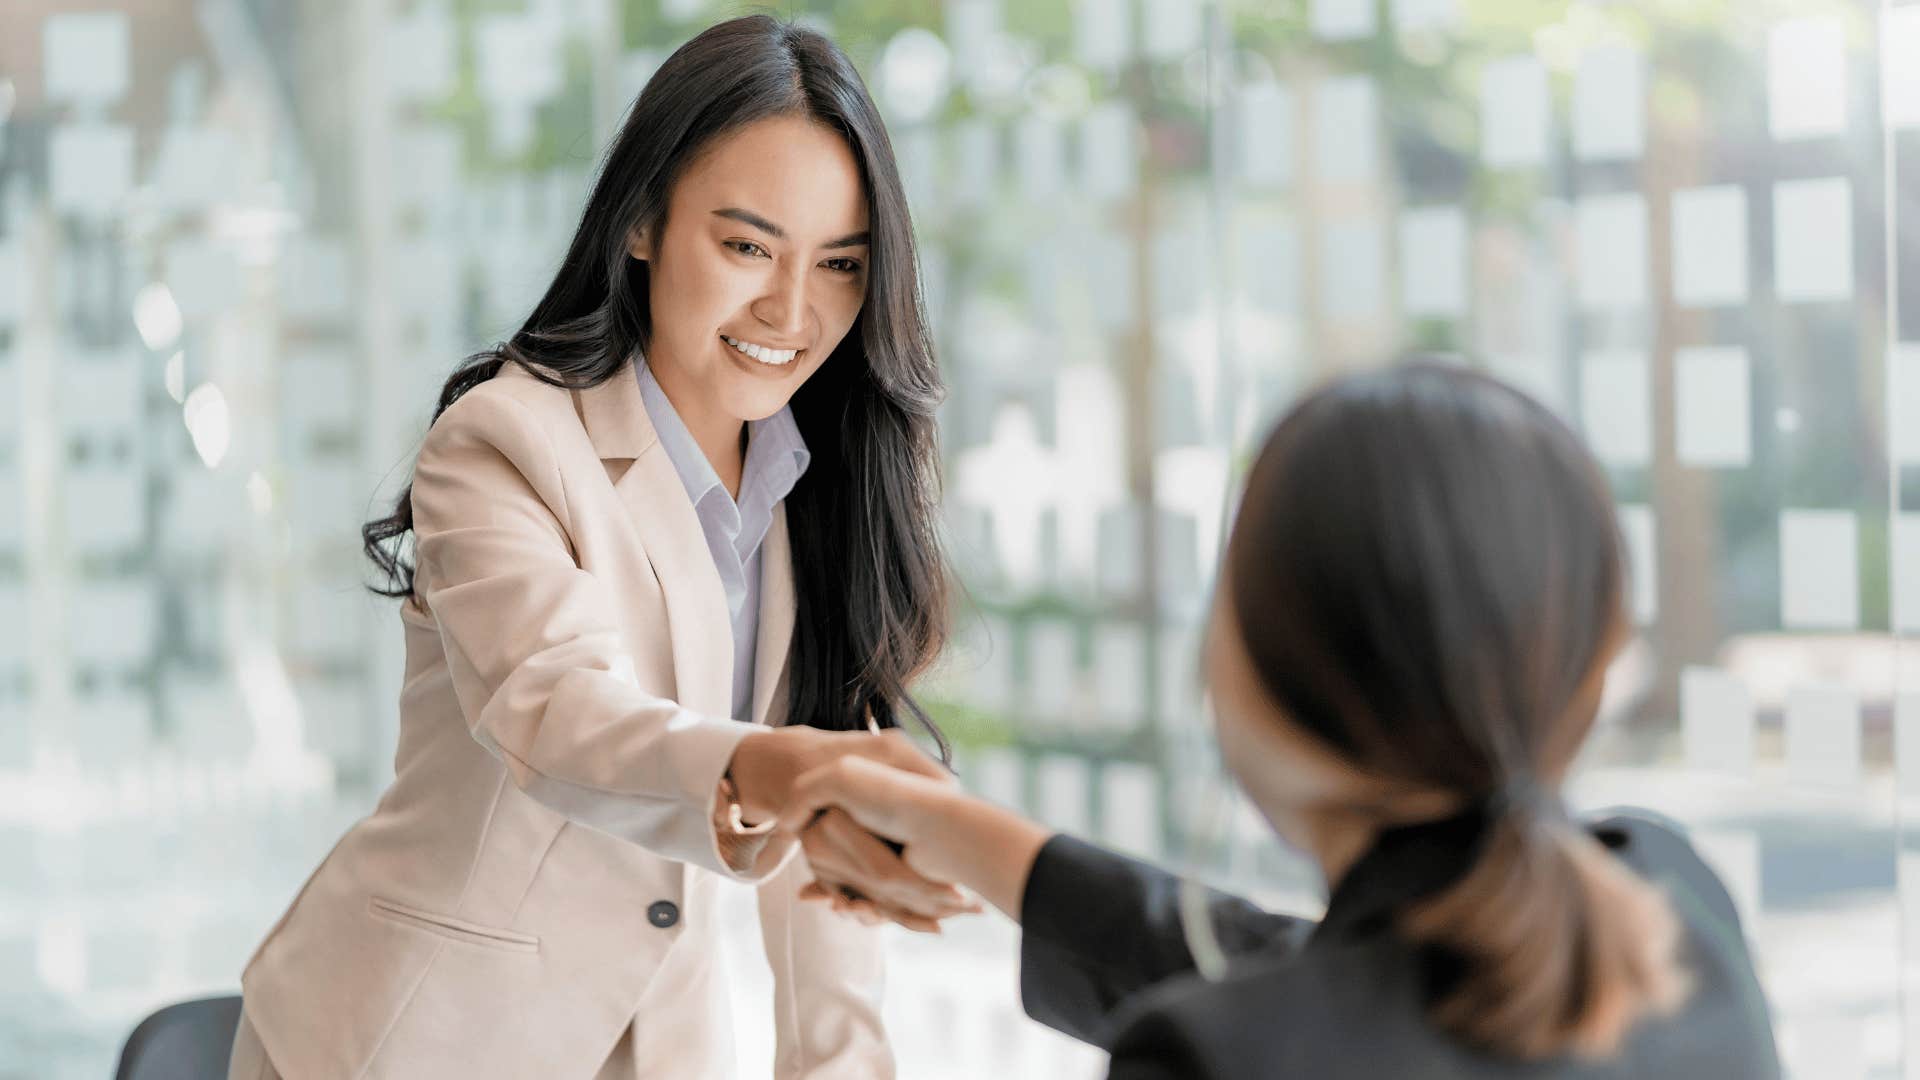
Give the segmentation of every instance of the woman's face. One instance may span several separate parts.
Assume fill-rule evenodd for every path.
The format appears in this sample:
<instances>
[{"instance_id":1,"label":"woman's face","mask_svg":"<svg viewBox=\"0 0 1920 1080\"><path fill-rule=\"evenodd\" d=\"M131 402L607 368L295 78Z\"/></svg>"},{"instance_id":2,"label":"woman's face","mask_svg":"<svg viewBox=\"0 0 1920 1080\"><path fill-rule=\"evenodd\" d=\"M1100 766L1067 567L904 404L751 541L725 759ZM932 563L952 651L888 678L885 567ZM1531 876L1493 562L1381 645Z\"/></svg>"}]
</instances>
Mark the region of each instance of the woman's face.
<instances>
[{"instance_id":1,"label":"woman's face","mask_svg":"<svg viewBox=\"0 0 1920 1080\"><path fill-rule=\"evenodd\" d=\"M695 160L671 191L666 218L656 234L631 237L631 256L649 261L649 299L653 328L646 358L656 377L691 426L762 419L778 411L842 341L863 307L869 259L867 198L858 165L844 137L803 117L776 117L749 125L721 137Z\"/></svg>"}]
</instances>

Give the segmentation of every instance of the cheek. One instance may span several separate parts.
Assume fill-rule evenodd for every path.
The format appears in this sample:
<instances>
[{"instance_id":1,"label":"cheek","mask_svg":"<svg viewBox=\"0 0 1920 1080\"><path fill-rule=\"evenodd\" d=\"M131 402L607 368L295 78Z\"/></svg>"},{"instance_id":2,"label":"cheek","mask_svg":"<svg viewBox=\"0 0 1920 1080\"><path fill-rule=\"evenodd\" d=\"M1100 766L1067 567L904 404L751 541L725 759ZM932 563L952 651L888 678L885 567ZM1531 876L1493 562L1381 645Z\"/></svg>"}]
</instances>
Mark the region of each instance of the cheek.
<instances>
[{"instance_id":1,"label":"cheek","mask_svg":"<svg viewBox=\"0 0 1920 1080\"><path fill-rule=\"evenodd\" d=\"M752 290L740 268L706 252L679 250L664 254L651 279L650 298L655 326L666 332L680 331L703 334L721 318L751 300Z\"/></svg>"},{"instance_id":2,"label":"cheek","mask_svg":"<svg viewBox=\"0 0 1920 1080\"><path fill-rule=\"evenodd\" d=\"M1327 779L1276 739L1272 730L1261 730L1272 723L1269 718L1216 706L1216 729L1224 765L1242 788L1268 809L1309 804L1326 796Z\"/></svg>"},{"instance_id":3,"label":"cheek","mask_svg":"<svg viewBox=\"0 0 1920 1080\"><path fill-rule=\"evenodd\" d=\"M816 355L810 355L794 374L799 382L804 382L810 379L824 364L831 354L831 350L822 350Z\"/></svg>"},{"instance_id":4,"label":"cheek","mask_svg":"<svg viewBox=\"0 0 1920 1080\"><path fill-rule=\"evenodd\" d=\"M832 331L837 336L843 336L857 319L866 302L866 285L835 281L830 288L822 291L819 303L819 313L824 327Z\"/></svg>"}]
</instances>

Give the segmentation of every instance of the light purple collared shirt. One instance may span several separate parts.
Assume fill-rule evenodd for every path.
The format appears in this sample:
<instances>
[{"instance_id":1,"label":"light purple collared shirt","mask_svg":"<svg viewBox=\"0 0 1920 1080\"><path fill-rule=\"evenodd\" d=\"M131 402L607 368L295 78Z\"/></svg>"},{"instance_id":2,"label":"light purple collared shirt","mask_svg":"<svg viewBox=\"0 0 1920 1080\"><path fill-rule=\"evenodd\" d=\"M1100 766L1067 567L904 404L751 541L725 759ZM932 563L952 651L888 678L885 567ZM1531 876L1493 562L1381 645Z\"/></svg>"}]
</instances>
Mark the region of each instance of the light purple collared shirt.
<instances>
[{"instance_id":1,"label":"light purple collared shirt","mask_svg":"<svg viewBox=\"0 0 1920 1080\"><path fill-rule=\"evenodd\" d=\"M748 441L737 501L731 496L644 361L635 364L644 407L662 446L673 465L694 508L716 566L730 613L734 648L732 699L733 719L751 723L759 607L761 549L775 507L787 496L809 465L810 454L788 406L766 419L747 423Z\"/></svg>"}]
</instances>

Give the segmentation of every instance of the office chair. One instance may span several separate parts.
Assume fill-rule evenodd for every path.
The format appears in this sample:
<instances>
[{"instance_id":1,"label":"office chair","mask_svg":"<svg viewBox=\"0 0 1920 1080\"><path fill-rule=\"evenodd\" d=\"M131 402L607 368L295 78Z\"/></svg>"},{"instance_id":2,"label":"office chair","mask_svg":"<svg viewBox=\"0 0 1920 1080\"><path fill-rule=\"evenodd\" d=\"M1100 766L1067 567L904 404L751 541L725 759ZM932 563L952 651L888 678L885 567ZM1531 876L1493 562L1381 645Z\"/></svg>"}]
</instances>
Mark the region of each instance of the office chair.
<instances>
[{"instance_id":1,"label":"office chair","mask_svg":"<svg viewBox=\"0 0 1920 1080\"><path fill-rule=\"evenodd\" d=\"M128 1037L120 1057L115 1080L219 1080L225 1078L243 1001L238 995L177 1003L163 1008L144 1019Z\"/></svg>"}]
</instances>

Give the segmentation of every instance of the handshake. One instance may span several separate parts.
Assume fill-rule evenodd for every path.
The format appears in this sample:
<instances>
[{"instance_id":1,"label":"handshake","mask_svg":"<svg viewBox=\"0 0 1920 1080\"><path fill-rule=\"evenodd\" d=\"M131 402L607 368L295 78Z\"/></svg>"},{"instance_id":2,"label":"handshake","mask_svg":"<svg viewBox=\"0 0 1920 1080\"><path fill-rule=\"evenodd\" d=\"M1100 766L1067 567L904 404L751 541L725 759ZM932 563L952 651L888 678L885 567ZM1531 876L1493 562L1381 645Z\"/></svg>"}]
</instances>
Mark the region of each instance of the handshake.
<instances>
[{"instance_id":1,"label":"handshake","mask_svg":"<svg viewBox=\"0 0 1920 1080\"><path fill-rule=\"evenodd\" d=\"M1002 880L1005 861L980 848L1005 812L965 795L948 771L899 733L830 732L804 726L757 730L739 743L729 769L746 820L776 822L777 831L798 837L816 880L802 890L802 899L831 904L834 909L871 925L889 921L917 931L937 933L944 918L982 911L982 905L959 886L970 886L1016 918L1017 899Z\"/></svg>"}]
</instances>

